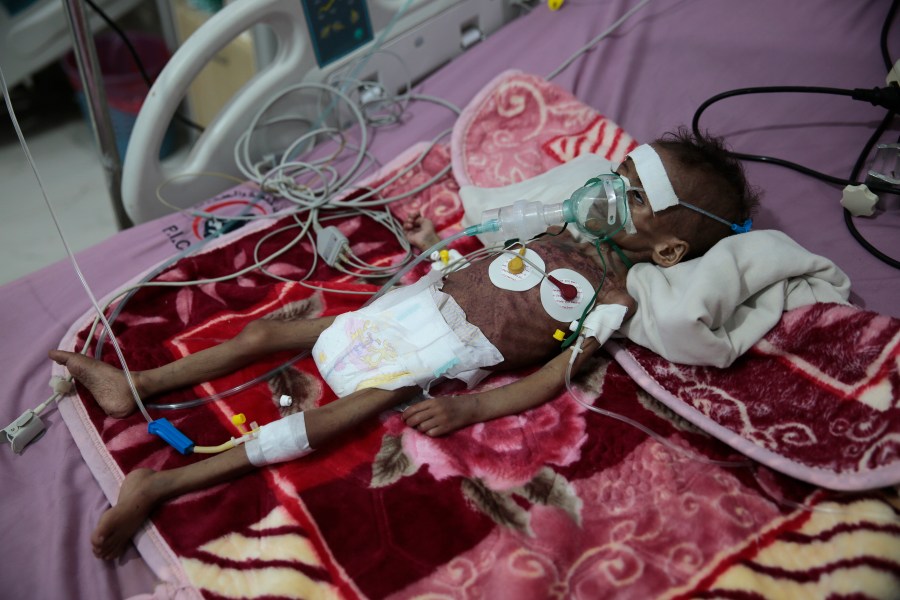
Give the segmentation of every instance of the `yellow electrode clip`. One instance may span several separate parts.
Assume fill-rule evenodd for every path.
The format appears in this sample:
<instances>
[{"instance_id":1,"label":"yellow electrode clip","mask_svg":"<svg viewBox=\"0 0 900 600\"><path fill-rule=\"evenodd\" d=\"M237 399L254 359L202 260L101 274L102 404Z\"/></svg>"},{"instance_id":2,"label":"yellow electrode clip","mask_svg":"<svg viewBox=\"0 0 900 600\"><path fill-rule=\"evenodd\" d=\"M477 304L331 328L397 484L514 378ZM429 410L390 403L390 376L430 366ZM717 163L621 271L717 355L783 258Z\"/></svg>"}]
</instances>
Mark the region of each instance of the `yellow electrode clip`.
<instances>
[{"instance_id":1,"label":"yellow electrode clip","mask_svg":"<svg viewBox=\"0 0 900 600\"><path fill-rule=\"evenodd\" d=\"M510 273L515 275L519 274L523 272L525 267L524 261L522 260L521 256L524 256L526 249L522 244L518 252L519 256L514 257L509 261L507 265L507 269Z\"/></svg>"},{"instance_id":2,"label":"yellow electrode clip","mask_svg":"<svg viewBox=\"0 0 900 600\"><path fill-rule=\"evenodd\" d=\"M244 425L246 422L246 417L243 413L239 413L232 416L231 419L232 423L237 427L242 434L248 433L247 429Z\"/></svg>"},{"instance_id":3,"label":"yellow electrode clip","mask_svg":"<svg viewBox=\"0 0 900 600\"><path fill-rule=\"evenodd\" d=\"M559 10L562 6L564 2L564 0L548 0L548 8L552 11L554 11Z\"/></svg>"},{"instance_id":4,"label":"yellow electrode clip","mask_svg":"<svg viewBox=\"0 0 900 600\"><path fill-rule=\"evenodd\" d=\"M558 329L557 329L553 335L554 336L552 337L558 341L563 341L566 335L562 330Z\"/></svg>"},{"instance_id":5,"label":"yellow electrode clip","mask_svg":"<svg viewBox=\"0 0 900 600\"><path fill-rule=\"evenodd\" d=\"M450 254L448 250L444 249L442 249L439 253L439 257L441 262L446 266L449 262L450 258Z\"/></svg>"}]
</instances>

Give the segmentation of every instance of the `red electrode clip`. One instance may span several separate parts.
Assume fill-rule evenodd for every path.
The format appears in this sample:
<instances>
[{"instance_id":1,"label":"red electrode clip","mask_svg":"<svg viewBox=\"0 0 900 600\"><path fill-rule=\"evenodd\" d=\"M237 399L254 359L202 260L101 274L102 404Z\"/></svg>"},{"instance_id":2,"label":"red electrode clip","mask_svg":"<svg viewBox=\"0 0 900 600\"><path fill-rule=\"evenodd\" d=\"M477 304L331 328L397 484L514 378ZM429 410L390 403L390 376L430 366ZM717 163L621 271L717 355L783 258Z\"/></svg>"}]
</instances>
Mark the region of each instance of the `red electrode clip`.
<instances>
[{"instance_id":1,"label":"red electrode clip","mask_svg":"<svg viewBox=\"0 0 900 600\"><path fill-rule=\"evenodd\" d=\"M573 285L562 282L552 275L548 275L547 279L558 288L563 299L567 301L572 301L578 296L578 289Z\"/></svg>"}]
</instances>

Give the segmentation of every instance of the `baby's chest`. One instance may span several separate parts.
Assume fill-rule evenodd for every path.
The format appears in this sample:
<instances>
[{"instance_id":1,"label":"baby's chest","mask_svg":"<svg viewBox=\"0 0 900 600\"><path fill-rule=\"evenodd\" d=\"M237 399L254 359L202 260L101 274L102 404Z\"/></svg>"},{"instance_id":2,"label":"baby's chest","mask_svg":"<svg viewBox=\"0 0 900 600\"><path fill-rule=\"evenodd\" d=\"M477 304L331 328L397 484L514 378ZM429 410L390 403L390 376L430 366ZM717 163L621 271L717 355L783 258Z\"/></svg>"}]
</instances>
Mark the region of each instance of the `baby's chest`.
<instances>
[{"instance_id":1,"label":"baby's chest","mask_svg":"<svg viewBox=\"0 0 900 600\"><path fill-rule=\"evenodd\" d=\"M578 319L604 279L602 267L587 257L575 253L557 252L536 248L541 260L544 273L556 274L562 283L577 282L580 302L568 302L558 289L541 274L529 289L520 289L496 278L496 264L492 278L491 259L477 263L448 277L443 290L453 296L465 312L468 320L479 328L504 356L504 366L509 368L527 366L554 356L560 349L559 331L567 336L570 322ZM607 277L597 296L597 302L601 303L613 280ZM510 257L505 255L497 260L504 261Z\"/></svg>"}]
</instances>

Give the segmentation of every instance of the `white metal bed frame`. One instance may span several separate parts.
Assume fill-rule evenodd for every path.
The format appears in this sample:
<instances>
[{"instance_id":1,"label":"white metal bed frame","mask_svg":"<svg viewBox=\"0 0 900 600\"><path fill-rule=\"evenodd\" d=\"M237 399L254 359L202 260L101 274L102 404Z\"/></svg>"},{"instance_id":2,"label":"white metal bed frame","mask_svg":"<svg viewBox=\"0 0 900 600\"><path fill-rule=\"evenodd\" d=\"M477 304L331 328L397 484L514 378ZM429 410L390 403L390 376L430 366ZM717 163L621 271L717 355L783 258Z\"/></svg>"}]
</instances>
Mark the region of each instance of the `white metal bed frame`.
<instances>
[{"instance_id":1,"label":"white metal bed frame","mask_svg":"<svg viewBox=\"0 0 900 600\"><path fill-rule=\"evenodd\" d=\"M218 12L179 48L153 85L137 119L129 144L122 175L122 199L125 211L135 223L145 222L172 211L156 200L157 187L166 180L165 197L178 206L188 206L231 187L227 180L195 174L211 172L238 173L233 154L236 142L260 107L287 87L303 82L323 82L328 76L345 68L380 41L381 48L403 56L409 68L412 81L416 81L463 51L475 35L488 35L516 15L511 0L414 0L407 11L392 24L393 17L406 0L367 0L375 40L321 69L317 64L300 0L239 0ZM187 157L163 162L158 158L166 128L196 75L222 48L239 35L258 25L268 26L276 43L271 61L231 98L191 148ZM407 83L408 73L398 73L388 57L375 53L357 78L376 82L393 93ZM383 34L390 23L389 35Z\"/></svg>"}]
</instances>

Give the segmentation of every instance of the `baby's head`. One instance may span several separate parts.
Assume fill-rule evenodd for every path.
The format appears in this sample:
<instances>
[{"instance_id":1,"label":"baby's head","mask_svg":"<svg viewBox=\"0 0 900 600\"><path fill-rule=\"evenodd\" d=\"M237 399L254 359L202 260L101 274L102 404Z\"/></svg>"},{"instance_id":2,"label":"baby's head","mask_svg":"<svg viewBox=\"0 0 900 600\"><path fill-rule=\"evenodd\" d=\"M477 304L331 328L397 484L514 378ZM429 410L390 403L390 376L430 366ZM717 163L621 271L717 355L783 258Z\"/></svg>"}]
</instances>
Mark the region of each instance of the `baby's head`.
<instances>
[{"instance_id":1,"label":"baby's head","mask_svg":"<svg viewBox=\"0 0 900 600\"><path fill-rule=\"evenodd\" d=\"M702 255L720 240L735 233L728 224L744 224L755 211L758 204L758 194L748 184L741 164L728 153L721 139L706 135L696 135L683 129L664 135L651 144L662 163L679 204L654 211L650 204L658 205L658 199L649 199L640 193L629 193L633 222L637 230L636 234L615 237L622 248L645 252L644 258L662 266L670 266L682 261ZM627 176L634 187L647 187L638 174L641 169L630 157L620 168L619 173ZM723 219L727 224L688 207L685 203Z\"/></svg>"}]
</instances>

